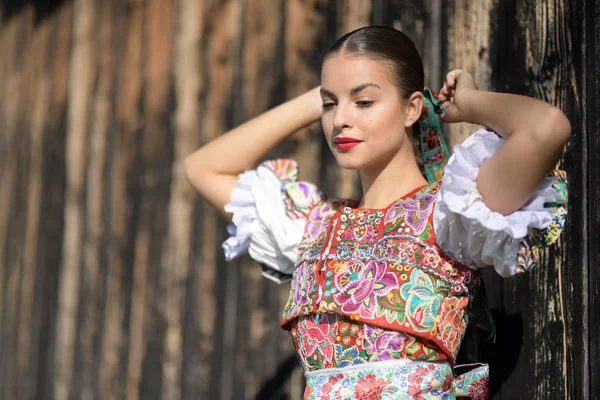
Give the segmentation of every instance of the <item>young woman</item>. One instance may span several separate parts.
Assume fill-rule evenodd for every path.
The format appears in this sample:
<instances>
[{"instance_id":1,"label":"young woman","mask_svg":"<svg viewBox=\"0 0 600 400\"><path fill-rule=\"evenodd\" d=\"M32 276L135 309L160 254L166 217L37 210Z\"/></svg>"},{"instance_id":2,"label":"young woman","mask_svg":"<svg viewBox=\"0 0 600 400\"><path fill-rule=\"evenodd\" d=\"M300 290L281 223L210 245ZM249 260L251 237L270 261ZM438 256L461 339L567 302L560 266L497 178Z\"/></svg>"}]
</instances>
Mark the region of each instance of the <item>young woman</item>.
<instances>
[{"instance_id":1,"label":"young woman","mask_svg":"<svg viewBox=\"0 0 600 400\"><path fill-rule=\"evenodd\" d=\"M491 264L501 276L509 276L535 266L539 250L556 240L565 217L566 192L564 172L552 172L570 135L570 124L562 112L549 104L522 96L478 91L470 74L457 69L448 73L436 100L424 86L424 71L418 51L406 35L390 27L365 27L342 36L324 56L320 86L265 113L208 143L186 159L186 175L202 196L233 221L232 236L223 244L228 260L246 252L259 263L264 275L279 282L292 279L289 301L284 309L282 327L290 332L306 377L305 399L450 399L458 397L487 398L487 366L481 365L462 375L453 374L455 359L468 322L494 331L485 304L480 268ZM359 170L363 192L360 200L326 198L313 184L297 181L296 163L286 159L260 162L268 151L299 129L320 119L331 151L342 168ZM436 111L448 123L468 122L486 126L456 147L450 160L434 115Z\"/></svg>"}]
</instances>

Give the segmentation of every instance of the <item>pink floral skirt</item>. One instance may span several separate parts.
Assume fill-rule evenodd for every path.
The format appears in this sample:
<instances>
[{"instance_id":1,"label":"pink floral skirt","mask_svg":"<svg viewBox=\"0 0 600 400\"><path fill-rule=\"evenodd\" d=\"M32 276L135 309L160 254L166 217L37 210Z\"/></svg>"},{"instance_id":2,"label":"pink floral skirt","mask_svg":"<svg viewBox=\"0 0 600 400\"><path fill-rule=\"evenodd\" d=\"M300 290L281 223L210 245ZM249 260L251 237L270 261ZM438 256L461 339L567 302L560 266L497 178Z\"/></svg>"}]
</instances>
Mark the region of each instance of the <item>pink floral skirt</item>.
<instances>
[{"instance_id":1,"label":"pink floral skirt","mask_svg":"<svg viewBox=\"0 0 600 400\"><path fill-rule=\"evenodd\" d=\"M416 399L422 400L437 399L454 399L464 397L468 397L474 400L484 400L488 398L488 366L483 364L462 375L455 377L453 371L448 362L425 362L405 360L395 360L355 365L344 368L330 368L305 373L307 383L304 396L304 400L343 400L347 399L368 400L383 400Z\"/></svg>"}]
</instances>

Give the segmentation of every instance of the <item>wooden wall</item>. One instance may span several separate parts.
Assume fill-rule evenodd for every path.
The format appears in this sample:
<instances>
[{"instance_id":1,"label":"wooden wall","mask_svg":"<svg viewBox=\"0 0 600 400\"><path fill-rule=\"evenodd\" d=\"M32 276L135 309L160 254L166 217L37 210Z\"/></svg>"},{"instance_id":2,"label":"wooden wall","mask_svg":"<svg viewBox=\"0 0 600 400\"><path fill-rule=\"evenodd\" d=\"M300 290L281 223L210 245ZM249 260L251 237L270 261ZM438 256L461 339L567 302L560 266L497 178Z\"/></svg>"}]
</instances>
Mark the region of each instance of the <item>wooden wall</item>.
<instances>
[{"instance_id":1,"label":"wooden wall","mask_svg":"<svg viewBox=\"0 0 600 400\"><path fill-rule=\"evenodd\" d=\"M570 175L570 214L565 234L532 273L505 281L489 273L487 284L499 331L496 343L483 341L478 332L470 332L459 357L464 361L489 361L493 399L595 399L600 397L600 289L598 240L600 221L600 149L598 102L600 87L596 66L600 58L600 1L588 0L403 0L140 0L4 1L0 8L0 399L302 399L303 380L288 335L279 329L278 320L288 289L262 279L248 258L225 264L219 244L226 238L224 221L195 195L183 176L182 159L197 147L243 121L317 84L321 55L339 34L367 24L389 24L413 37L424 56L428 83L438 89L445 71L459 66L472 72L481 88L532 95L561 107L569 116L574 134L561 163ZM340 171L322 139L319 126L312 126L276 148L271 155L297 158L303 179L318 183L329 195L354 196L359 192L355 175ZM458 143L474 130L472 126L450 126L450 143Z\"/></svg>"}]
</instances>

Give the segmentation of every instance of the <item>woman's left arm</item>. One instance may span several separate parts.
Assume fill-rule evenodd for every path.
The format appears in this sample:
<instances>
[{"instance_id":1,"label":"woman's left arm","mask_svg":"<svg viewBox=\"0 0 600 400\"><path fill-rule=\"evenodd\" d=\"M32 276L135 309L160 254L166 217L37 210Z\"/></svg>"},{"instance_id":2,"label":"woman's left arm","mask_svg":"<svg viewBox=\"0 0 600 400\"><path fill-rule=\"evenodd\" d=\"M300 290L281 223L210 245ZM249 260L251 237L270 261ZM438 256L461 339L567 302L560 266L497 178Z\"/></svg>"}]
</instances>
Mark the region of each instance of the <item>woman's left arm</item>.
<instances>
[{"instance_id":1,"label":"woman's left arm","mask_svg":"<svg viewBox=\"0 0 600 400\"><path fill-rule=\"evenodd\" d=\"M519 209L530 199L538 185L557 164L571 133L571 127L568 119L561 110L547 103L531 98L518 95L480 91L476 87L470 74L461 70L455 70L448 73L438 98L447 111L441 117L447 122L467 122L486 126L502 136L506 139L501 148L482 165L477 178L477 188L486 204L491 210L507 215Z\"/></svg>"}]
</instances>

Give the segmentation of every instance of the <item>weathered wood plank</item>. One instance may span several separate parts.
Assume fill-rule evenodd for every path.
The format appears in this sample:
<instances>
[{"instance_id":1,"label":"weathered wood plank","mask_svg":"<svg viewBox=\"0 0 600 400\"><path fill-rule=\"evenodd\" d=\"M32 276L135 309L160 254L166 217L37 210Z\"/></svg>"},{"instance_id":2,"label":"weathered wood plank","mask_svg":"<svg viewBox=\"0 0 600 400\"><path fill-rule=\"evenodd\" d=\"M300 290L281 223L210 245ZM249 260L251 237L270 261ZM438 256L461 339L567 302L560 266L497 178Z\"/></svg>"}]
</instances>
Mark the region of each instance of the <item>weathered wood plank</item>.
<instances>
[{"instance_id":1,"label":"weathered wood plank","mask_svg":"<svg viewBox=\"0 0 600 400\"><path fill-rule=\"evenodd\" d=\"M15 93L12 101L1 100L0 105L1 115L0 123L3 130L0 176L4 186L11 189L0 192L0 285L2 292L0 296L0 309L2 313L0 320L0 352L5 362L0 366L0 394L4 397L10 396L13 389L12 371L16 361L14 351L16 344L16 338L12 330L16 322L16 307L18 300L16 290L18 289L14 266L14 240L18 240L18 232L13 222L19 206L15 198L15 187L18 183L20 173L18 159L19 139L17 127L21 93L19 89L20 83L20 61L22 57L19 46L27 26L17 21L11 21L2 27L2 43L7 55L6 62L0 62L2 74L0 78L0 88L2 94L10 92Z\"/></svg>"},{"instance_id":2,"label":"weathered wood plank","mask_svg":"<svg viewBox=\"0 0 600 400\"><path fill-rule=\"evenodd\" d=\"M23 396L27 388L22 376L27 373L27 359L23 357L22 351L28 352L27 341L19 336L29 323L31 301L24 295L32 290L33 282L30 276L25 274L31 271L26 252L32 248L27 246L28 232L36 229L36 222L28 218L35 218L35 204L39 199L36 195L36 165L29 151L39 145L39 137L32 138L30 132L30 121L29 114L35 86L36 71L31 62L35 57L33 51L37 43L34 29L32 7L27 7L22 13L20 22L24 25L19 38L20 53L17 57L17 65L13 65L14 82L21 94L15 99L13 135L17 155L14 160L14 185L8 189L12 196L12 211L7 223L11 233L7 237L6 269L8 273L6 310L9 323L3 326L7 346L3 348L3 353L11 363L11 367L4 370L5 390L11 398ZM27 200L31 200L35 203L28 208Z\"/></svg>"},{"instance_id":3,"label":"weathered wood plank","mask_svg":"<svg viewBox=\"0 0 600 400\"><path fill-rule=\"evenodd\" d=\"M450 3L448 22L447 58L446 63L448 72L454 69L464 69L472 74L477 85L483 90L493 89L490 85L489 40L490 36L490 14L492 10L492 0L477 1L455 0ZM450 147L460 143L479 127L471 124L463 123L461 124L447 124L447 129ZM444 81L446 75L442 75L436 91Z\"/></svg>"},{"instance_id":4,"label":"weathered wood plank","mask_svg":"<svg viewBox=\"0 0 600 400\"><path fill-rule=\"evenodd\" d=\"M68 84L70 61L70 51L73 35L72 26L73 4L67 4L56 13L56 19L54 24L52 61L49 65L52 74L51 97L47 130L44 141L43 189L44 197L40 238L40 262L36 270L40 284L36 303L40 305L41 320L39 346L41 350L38 361L39 365L38 378L35 384L35 398L52 398L55 389L54 384L56 373L55 361L57 337L60 333L57 329L58 321L59 284L63 250L65 215L66 159L66 145L68 90Z\"/></svg>"},{"instance_id":5,"label":"weathered wood plank","mask_svg":"<svg viewBox=\"0 0 600 400\"><path fill-rule=\"evenodd\" d=\"M207 17L204 6L197 2L180 1L177 7L176 24L174 57L175 117L174 159L172 167L171 200L169 207L169 246L166 258L176 277L185 284L186 291L180 301L186 301L181 305L183 330L182 335L182 349L185 355L182 360L182 399L194 399L207 397L206 386L208 379L206 360L200 359L199 332L197 328L198 312L192 295L198 290L194 285L195 270L192 268L195 251L194 224L194 212L195 194L193 188L186 182L182 168L182 162L185 157L199 147L200 138L198 133L202 111L200 98L205 82L202 78L204 74L202 60L204 41L203 32Z\"/></svg>"},{"instance_id":6,"label":"weathered wood plank","mask_svg":"<svg viewBox=\"0 0 600 400\"><path fill-rule=\"evenodd\" d=\"M168 224L170 169L172 162L172 144L173 136L171 119L172 109L173 11L172 2L161 0L153 0L146 3L143 27L142 70L142 125L136 136L136 143L139 153L135 168L138 183L136 188L139 211L136 217L133 262L134 275L130 277L133 288L132 303L137 307L131 309L129 319L128 348L142 347L136 343L138 336L147 337L144 354L136 353L135 360L129 359L127 363L138 371L142 371L142 359L145 363L139 397L134 395L135 391L130 391L131 398L152 398L179 399L181 388L181 303L181 277L175 276L174 271L182 266L170 265L165 258L164 238ZM128 389L135 387L134 381L129 380ZM142 305L146 310L142 315ZM131 290L128 284L124 289Z\"/></svg>"},{"instance_id":7,"label":"weathered wood plank","mask_svg":"<svg viewBox=\"0 0 600 400\"><path fill-rule=\"evenodd\" d=\"M17 354L17 384L19 398L31 398L36 390L29 380L34 379L37 373L37 365L34 361L37 353L39 314L36 310L35 293L37 289L36 265L39 261L38 242L42 221L41 212L43 197L42 167L44 151L44 132L48 117L51 79L49 75L48 44L52 24L52 20L43 20L35 29L31 38L32 42L25 57L24 63L27 67L24 76L30 83L23 88L28 100L24 104L26 111L28 103L32 105L31 113L23 112L23 133L30 131L29 140L27 190L26 200L23 206L26 210L26 225L21 258L22 270L19 317L19 325L16 334L18 339Z\"/></svg>"},{"instance_id":8,"label":"weathered wood plank","mask_svg":"<svg viewBox=\"0 0 600 400\"><path fill-rule=\"evenodd\" d=\"M116 62L114 49L115 33L115 20L116 6L114 1L95 2L97 8L95 24L97 35L93 36L93 48L95 68L94 87L90 97L90 111L88 126L90 136L88 146L85 210L86 218L82 254L81 284L79 293L80 305L78 312L78 344L75 361L74 379L74 396L84 399L96 398L99 385L97 372L102 358L98 344L101 333L102 309L102 299L105 288L104 281L106 266L103 254L106 244L106 226L107 206L106 201L107 185L106 174L108 159L109 132L111 120L114 84L114 66Z\"/></svg>"},{"instance_id":9,"label":"weathered wood plank","mask_svg":"<svg viewBox=\"0 0 600 400\"><path fill-rule=\"evenodd\" d=\"M61 270L58 320L57 353L56 364L57 372L54 395L56 399L68 399L73 386L73 367L76 349L77 316L78 312L82 253L85 225L85 185L87 169L88 140L88 122L92 88L96 72L94 40L95 27L95 4L93 0L82 0L74 2L73 41L70 57L70 71L67 137L66 147L67 181L65 208L65 238L63 252L64 256Z\"/></svg>"},{"instance_id":10,"label":"weathered wood plank","mask_svg":"<svg viewBox=\"0 0 600 400\"><path fill-rule=\"evenodd\" d=\"M144 4L133 0L124 4L120 3L116 13L118 39L115 44L119 62L115 96L116 108L112 108L114 113L108 147L107 190L106 200L108 212L105 221L108 234L106 253L105 298L103 304L103 317L100 343L102 357L99 367L99 397L112 398L126 398L128 379L125 360L128 349L124 346L129 338L127 330L130 320L125 319L131 299L131 289L126 287L124 279L132 268L135 249L133 233L137 223L136 216L140 213L138 198L131 185L135 182L139 182L135 167L139 152L136 141L143 115L140 108L142 85L141 73L143 64L143 38ZM142 279L138 284L143 285L145 273L138 275L134 270L133 275Z\"/></svg>"},{"instance_id":11,"label":"weathered wood plank","mask_svg":"<svg viewBox=\"0 0 600 400\"><path fill-rule=\"evenodd\" d=\"M598 101L600 97L600 74L597 69L600 58L600 1L588 1L585 8L581 9L577 23L583 17L585 21L585 45L582 50L585 59L584 63L585 67L581 72L585 94L585 100L582 104L582 119L585 123L585 128L587 140L587 165L582 165L583 169L587 167L587 192L588 228L589 236L584 237L587 242L587 261L588 279L587 296L589 300L589 313L587 317L588 329L587 334L584 338L589 349L587 358L582 361L589 365L588 375L584 375L583 390L589 390L589 399L595 399L600 398L600 336L600 272L600 254L598 250L600 246L600 160L596 152L600 147L600 105ZM572 267L577 268L573 262ZM585 253L582 258L586 257Z\"/></svg>"}]
</instances>

